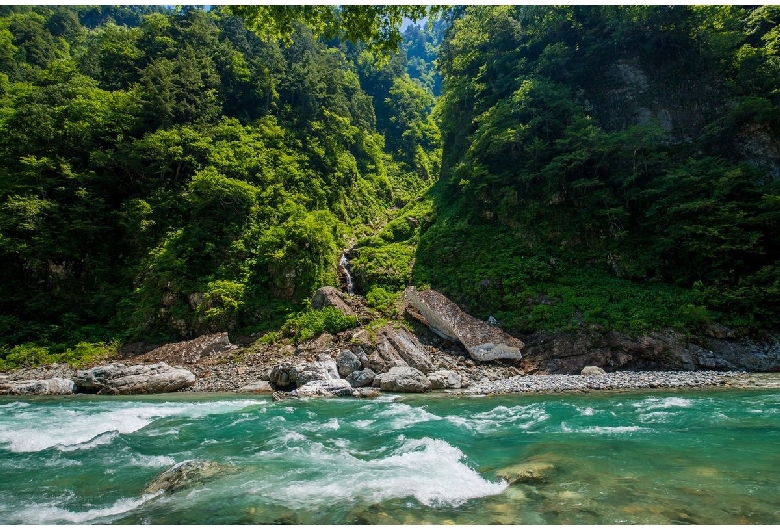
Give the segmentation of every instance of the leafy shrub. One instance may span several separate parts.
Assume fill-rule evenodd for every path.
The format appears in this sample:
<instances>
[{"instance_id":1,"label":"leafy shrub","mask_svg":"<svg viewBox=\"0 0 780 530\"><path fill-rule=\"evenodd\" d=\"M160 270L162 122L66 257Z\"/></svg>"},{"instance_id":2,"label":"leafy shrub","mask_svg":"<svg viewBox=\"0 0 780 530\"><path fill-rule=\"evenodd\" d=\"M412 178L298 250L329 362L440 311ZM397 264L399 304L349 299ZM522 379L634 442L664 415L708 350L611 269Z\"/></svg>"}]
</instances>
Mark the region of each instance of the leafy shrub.
<instances>
[{"instance_id":1,"label":"leafy shrub","mask_svg":"<svg viewBox=\"0 0 780 530\"><path fill-rule=\"evenodd\" d=\"M55 357L50 353L48 348L31 343L26 343L14 347L8 352L1 366L3 370L8 370L18 368L28 368L44 364L55 362Z\"/></svg>"},{"instance_id":2,"label":"leafy shrub","mask_svg":"<svg viewBox=\"0 0 780 530\"><path fill-rule=\"evenodd\" d=\"M299 313L288 319L282 328L282 332L291 337L296 344L319 335L325 332L333 334L355 327L359 324L358 319L353 316L349 316L344 314L332 307L327 307L320 310L316 310L310 309Z\"/></svg>"},{"instance_id":3,"label":"leafy shrub","mask_svg":"<svg viewBox=\"0 0 780 530\"><path fill-rule=\"evenodd\" d=\"M366 294L366 300L369 306L379 311L383 316L392 317L396 312L395 304L399 295L398 293L390 292L381 287L375 287Z\"/></svg>"}]
</instances>

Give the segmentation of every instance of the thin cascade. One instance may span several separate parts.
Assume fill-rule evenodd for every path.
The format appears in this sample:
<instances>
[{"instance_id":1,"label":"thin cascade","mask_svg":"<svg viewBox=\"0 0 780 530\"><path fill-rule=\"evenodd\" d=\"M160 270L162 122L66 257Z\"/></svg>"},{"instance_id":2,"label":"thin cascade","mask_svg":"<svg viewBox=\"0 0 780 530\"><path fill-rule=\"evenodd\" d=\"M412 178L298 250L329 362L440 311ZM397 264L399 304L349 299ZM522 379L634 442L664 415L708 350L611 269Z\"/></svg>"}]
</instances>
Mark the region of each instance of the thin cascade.
<instances>
[{"instance_id":1,"label":"thin cascade","mask_svg":"<svg viewBox=\"0 0 780 530\"><path fill-rule=\"evenodd\" d=\"M346 256L346 253L343 253L340 258L339 263L338 263L340 271L342 271L344 275L346 285L346 289L348 294L354 294L354 283L351 275L348 269L349 263Z\"/></svg>"}]
</instances>

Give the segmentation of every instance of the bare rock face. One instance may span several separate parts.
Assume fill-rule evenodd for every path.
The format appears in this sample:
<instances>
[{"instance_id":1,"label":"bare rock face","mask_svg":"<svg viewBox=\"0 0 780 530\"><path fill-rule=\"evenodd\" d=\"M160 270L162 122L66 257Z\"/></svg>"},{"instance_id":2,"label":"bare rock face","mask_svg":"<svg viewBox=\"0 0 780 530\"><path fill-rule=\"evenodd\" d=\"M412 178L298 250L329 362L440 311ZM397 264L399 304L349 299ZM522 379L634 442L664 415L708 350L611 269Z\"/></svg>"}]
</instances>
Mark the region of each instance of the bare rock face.
<instances>
[{"instance_id":1,"label":"bare rock face","mask_svg":"<svg viewBox=\"0 0 780 530\"><path fill-rule=\"evenodd\" d=\"M392 368L386 373L377 375L372 386L377 386L383 391L411 393L419 393L428 392L431 388L431 382L422 372L414 368L406 366L397 366Z\"/></svg>"},{"instance_id":2,"label":"bare rock face","mask_svg":"<svg viewBox=\"0 0 780 530\"><path fill-rule=\"evenodd\" d=\"M69 379L58 378L31 380L0 382L0 395L72 395L75 389L75 385L73 381Z\"/></svg>"},{"instance_id":3,"label":"bare rock face","mask_svg":"<svg viewBox=\"0 0 780 530\"><path fill-rule=\"evenodd\" d=\"M485 361L499 359L521 359L522 355L520 350L524 347L524 343L502 331L498 328L465 313L442 294L432 290L417 291L414 287L408 287L404 294L407 301L418 311L432 331L444 338L462 343L474 360Z\"/></svg>"},{"instance_id":4,"label":"bare rock face","mask_svg":"<svg viewBox=\"0 0 780 530\"><path fill-rule=\"evenodd\" d=\"M171 392L192 385L195 381L195 375L186 369L173 367L163 362L152 365L140 365L126 366L121 363L114 363L76 372L74 380L77 390L102 394L141 394Z\"/></svg>"},{"instance_id":5,"label":"bare rock face","mask_svg":"<svg viewBox=\"0 0 780 530\"><path fill-rule=\"evenodd\" d=\"M209 335L204 335L189 341L166 344L147 352L144 356L151 359L164 359L168 360L175 359L183 363L196 363L200 358L231 349L236 348L230 343L227 332L222 332Z\"/></svg>"},{"instance_id":6,"label":"bare rock face","mask_svg":"<svg viewBox=\"0 0 780 530\"><path fill-rule=\"evenodd\" d=\"M283 363L272 367L269 377L270 384L280 387L286 387L298 383L298 371L296 367L289 363Z\"/></svg>"},{"instance_id":7,"label":"bare rock face","mask_svg":"<svg viewBox=\"0 0 780 530\"><path fill-rule=\"evenodd\" d=\"M188 488L201 483L208 479L235 469L233 467L221 464L211 461L187 460L174 465L159 475L146 485L143 491L144 494L157 492L163 490L169 493Z\"/></svg>"},{"instance_id":8,"label":"bare rock face","mask_svg":"<svg viewBox=\"0 0 780 530\"><path fill-rule=\"evenodd\" d=\"M355 316L354 312L349 305L347 301L346 295L334 287L326 286L317 290L313 296L311 302L313 309L322 309L325 307L333 307L346 315Z\"/></svg>"}]
</instances>

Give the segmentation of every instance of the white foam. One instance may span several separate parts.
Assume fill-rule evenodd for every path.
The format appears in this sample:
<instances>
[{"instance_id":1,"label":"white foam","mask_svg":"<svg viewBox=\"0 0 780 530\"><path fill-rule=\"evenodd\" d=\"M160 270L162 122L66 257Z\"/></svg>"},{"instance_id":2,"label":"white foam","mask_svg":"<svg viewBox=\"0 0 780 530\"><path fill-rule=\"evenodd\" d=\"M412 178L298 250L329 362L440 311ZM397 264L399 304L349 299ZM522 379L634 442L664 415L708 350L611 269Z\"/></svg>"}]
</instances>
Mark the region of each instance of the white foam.
<instances>
[{"instance_id":1,"label":"white foam","mask_svg":"<svg viewBox=\"0 0 780 530\"><path fill-rule=\"evenodd\" d=\"M644 410L650 410L674 408L687 408L693 406L693 400L677 397L658 398L652 397L654 398L648 398L640 402L633 405L636 408Z\"/></svg>"},{"instance_id":2,"label":"white foam","mask_svg":"<svg viewBox=\"0 0 780 530\"><path fill-rule=\"evenodd\" d=\"M619 434L651 431L652 429L636 426L621 426L609 427L603 426L601 427L588 427L574 430L574 432L593 434Z\"/></svg>"},{"instance_id":3,"label":"white foam","mask_svg":"<svg viewBox=\"0 0 780 530\"><path fill-rule=\"evenodd\" d=\"M139 467L160 468L170 467L177 462L171 457L163 455L153 455L149 456L145 455L134 455L128 464Z\"/></svg>"},{"instance_id":4,"label":"white foam","mask_svg":"<svg viewBox=\"0 0 780 530\"><path fill-rule=\"evenodd\" d=\"M430 413L421 407L413 407L404 403L392 403L388 406L384 408L375 416L389 421L389 425L392 430L401 430L416 424L431 421L439 420L443 418Z\"/></svg>"},{"instance_id":5,"label":"white foam","mask_svg":"<svg viewBox=\"0 0 780 530\"><path fill-rule=\"evenodd\" d=\"M26 524L51 524L62 523L83 524L92 522L100 519L122 514L131 511L147 501L161 494L163 491L144 495L138 498L132 499L123 498L116 501L113 505L103 508L96 508L82 512L75 512L58 506L54 503L44 504L35 504L27 507L12 516L11 522Z\"/></svg>"},{"instance_id":6,"label":"white foam","mask_svg":"<svg viewBox=\"0 0 780 530\"><path fill-rule=\"evenodd\" d=\"M88 403L76 402L64 405L74 408L55 407L37 407L31 410L12 411L0 417L0 445L13 452L35 452L50 448L66 451L91 449L105 443L110 443L117 435L135 432L159 418L170 417L200 418L209 415L236 411L256 402L247 400L240 401L192 402L174 402L158 403L106 401ZM114 431L119 434L101 437Z\"/></svg>"},{"instance_id":7,"label":"white foam","mask_svg":"<svg viewBox=\"0 0 780 530\"><path fill-rule=\"evenodd\" d=\"M460 460L465 457L460 450L444 441L426 437L421 439L405 440L400 447L387 456L374 459L360 459L343 450L314 443L277 456L284 458L295 458L294 464L301 466L295 476L287 476L283 482L266 480L254 484L250 491L270 498L294 508L329 505L339 502L354 503L356 498L372 503L394 498L413 498L427 506L458 506L473 498L500 494L507 488L506 482L489 482Z\"/></svg>"},{"instance_id":8,"label":"white foam","mask_svg":"<svg viewBox=\"0 0 780 530\"><path fill-rule=\"evenodd\" d=\"M550 417L540 403L530 405L522 405L511 407L499 406L489 411L478 413L466 417L458 415L447 416L446 420L451 423L475 432L484 433L506 428L524 430L528 430L538 426Z\"/></svg>"},{"instance_id":9,"label":"white foam","mask_svg":"<svg viewBox=\"0 0 780 530\"><path fill-rule=\"evenodd\" d=\"M29 403L23 402L9 402L11 403L0 404L0 409L16 409L20 408L29 407L30 405Z\"/></svg>"},{"instance_id":10,"label":"white foam","mask_svg":"<svg viewBox=\"0 0 780 530\"><path fill-rule=\"evenodd\" d=\"M351 422L352 426L359 429L363 429L372 425L375 421L376 420L358 420Z\"/></svg>"}]
</instances>

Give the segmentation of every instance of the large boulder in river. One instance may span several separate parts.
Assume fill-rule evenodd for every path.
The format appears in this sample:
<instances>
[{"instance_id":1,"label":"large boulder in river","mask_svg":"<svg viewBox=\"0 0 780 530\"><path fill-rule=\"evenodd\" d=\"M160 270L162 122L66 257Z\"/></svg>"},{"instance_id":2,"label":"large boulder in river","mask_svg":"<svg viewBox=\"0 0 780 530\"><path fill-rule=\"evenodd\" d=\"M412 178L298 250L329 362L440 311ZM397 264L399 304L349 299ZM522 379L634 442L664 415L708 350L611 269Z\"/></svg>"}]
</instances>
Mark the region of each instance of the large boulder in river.
<instances>
[{"instance_id":1,"label":"large boulder in river","mask_svg":"<svg viewBox=\"0 0 780 530\"><path fill-rule=\"evenodd\" d=\"M270 383L278 387L287 387L298 383L298 371L297 367L289 363L282 363L272 367L269 376Z\"/></svg>"},{"instance_id":2,"label":"large boulder in river","mask_svg":"<svg viewBox=\"0 0 780 530\"><path fill-rule=\"evenodd\" d=\"M431 388L431 384L428 378L420 371L414 368L406 366L397 366L392 368L386 373L377 375L374 381L373 385L378 387L383 391L413 393L419 393L428 392Z\"/></svg>"},{"instance_id":3,"label":"large boulder in river","mask_svg":"<svg viewBox=\"0 0 780 530\"><path fill-rule=\"evenodd\" d=\"M508 484L523 483L537 483L546 481L550 473L554 471L555 467L552 463L544 461L532 460L534 459L501 469L496 472L496 476L501 479L506 480Z\"/></svg>"},{"instance_id":4,"label":"large boulder in river","mask_svg":"<svg viewBox=\"0 0 780 530\"><path fill-rule=\"evenodd\" d=\"M145 486L143 494L154 493L163 490L169 493L194 486L201 483L206 480L234 469L233 467L217 463L212 461L187 460L172 466L163 472Z\"/></svg>"},{"instance_id":5,"label":"large boulder in river","mask_svg":"<svg viewBox=\"0 0 780 530\"><path fill-rule=\"evenodd\" d=\"M77 390L90 393L107 394L139 394L172 392L192 385L195 381L195 375L186 369L174 367L162 362L151 365L138 365L126 366L120 362L77 371L74 380Z\"/></svg>"},{"instance_id":6,"label":"large boulder in river","mask_svg":"<svg viewBox=\"0 0 780 530\"><path fill-rule=\"evenodd\" d=\"M312 297L311 304L314 309L322 309L326 307L334 307L345 315L354 316L356 315L349 305L346 295L334 287L326 286L318 289Z\"/></svg>"},{"instance_id":7,"label":"large boulder in river","mask_svg":"<svg viewBox=\"0 0 780 530\"><path fill-rule=\"evenodd\" d=\"M455 304L437 291L429 290L418 291L413 287L408 287L404 293L405 298L419 313L423 322L429 326L432 331L444 338L461 343L475 360L484 361L499 359L520 359L522 355L520 350L524 347L524 343L504 332L497 327L475 318L465 313Z\"/></svg>"},{"instance_id":8,"label":"large boulder in river","mask_svg":"<svg viewBox=\"0 0 780 530\"><path fill-rule=\"evenodd\" d=\"M320 354L316 361L311 362L297 366L297 386L300 387L312 381L323 381L336 380L340 378L336 362L326 354Z\"/></svg>"},{"instance_id":9,"label":"large boulder in river","mask_svg":"<svg viewBox=\"0 0 780 530\"><path fill-rule=\"evenodd\" d=\"M73 394L75 388L75 384L71 379L55 378L49 379L13 381L0 382L0 395L66 395Z\"/></svg>"}]
</instances>

